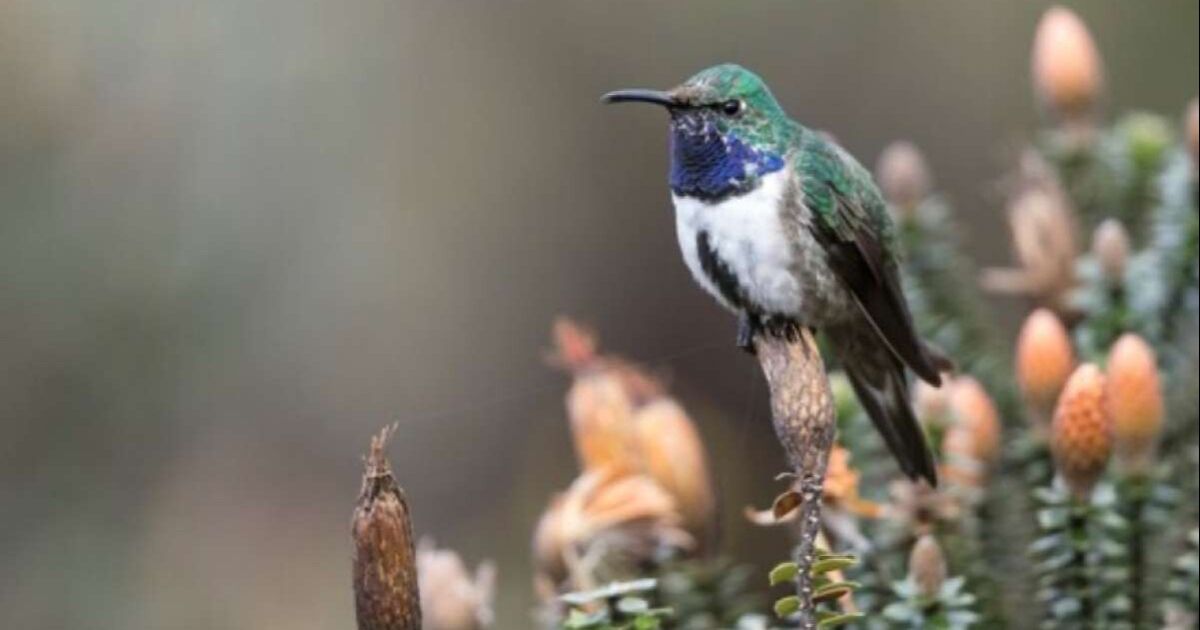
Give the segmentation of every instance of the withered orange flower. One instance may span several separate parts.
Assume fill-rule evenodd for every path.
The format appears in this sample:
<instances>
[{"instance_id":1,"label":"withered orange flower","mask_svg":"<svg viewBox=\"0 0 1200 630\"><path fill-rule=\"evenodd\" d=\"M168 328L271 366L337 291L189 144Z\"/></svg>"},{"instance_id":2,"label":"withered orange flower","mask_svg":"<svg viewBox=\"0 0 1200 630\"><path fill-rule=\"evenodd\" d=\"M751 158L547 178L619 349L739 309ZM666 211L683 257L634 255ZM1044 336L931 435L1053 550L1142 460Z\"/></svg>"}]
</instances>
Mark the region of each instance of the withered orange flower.
<instances>
[{"instance_id":1,"label":"withered orange flower","mask_svg":"<svg viewBox=\"0 0 1200 630\"><path fill-rule=\"evenodd\" d=\"M682 407L673 400L663 397L640 408L635 414L636 440L643 471L673 496L683 518L683 524L697 539L704 539L712 527L715 511L715 499L709 472L706 453L698 431Z\"/></svg>"},{"instance_id":2,"label":"withered orange flower","mask_svg":"<svg viewBox=\"0 0 1200 630\"><path fill-rule=\"evenodd\" d=\"M646 561L663 548L688 549L695 543L692 537L679 527L680 521L674 498L649 477L637 474L620 475L609 469L584 473L576 479L566 492L554 498L543 514L535 531L533 545L535 564L537 568L536 587L543 596L552 596L563 582L570 577L570 587L576 590L593 588L590 569L607 552L616 547L625 554L643 554Z\"/></svg>"},{"instance_id":3,"label":"withered orange flower","mask_svg":"<svg viewBox=\"0 0 1200 630\"><path fill-rule=\"evenodd\" d=\"M641 468L636 445L636 428L633 422L633 403L620 378L610 371L595 371L577 376L567 395L566 405L577 456L583 472L608 469L616 472L635 472Z\"/></svg>"},{"instance_id":4,"label":"withered orange flower","mask_svg":"<svg viewBox=\"0 0 1200 630\"><path fill-rule=\"evenodd\" d=\"M851 452L836 442L830 451L821 500L833 511L839 511L865 518L879 518L883 512L883 507L869 500L862 498L859 493L859 473L851 464ZM748 520L757 525L771 526L794 521L802 502L801 495L793 480L793 485L774 500L771 508L760 510L750 507L744 508L744 514ZM793 478L790 473L782 478Z\"/></svg>"}]
</instances>

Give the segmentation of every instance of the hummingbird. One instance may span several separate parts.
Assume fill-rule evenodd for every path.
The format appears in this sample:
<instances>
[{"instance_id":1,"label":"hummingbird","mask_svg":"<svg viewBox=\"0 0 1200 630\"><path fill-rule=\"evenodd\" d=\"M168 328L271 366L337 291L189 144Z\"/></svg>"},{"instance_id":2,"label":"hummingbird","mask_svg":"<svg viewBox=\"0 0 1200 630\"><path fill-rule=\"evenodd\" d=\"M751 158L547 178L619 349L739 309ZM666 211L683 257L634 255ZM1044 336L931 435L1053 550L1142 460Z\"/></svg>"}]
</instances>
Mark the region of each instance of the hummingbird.
<instances>
[{"instance_id":1,"label":"hummingbird","mask_svg":"<svg viewBox=\"0 0 1200 630\"><path fill-rule=\"evenodd\" d=\"M742 66L726 64L705 69L671 90L623 89L602 96L605 103L639 102L662 106L670 116L670 164L668 180L675 212L677 236L684 262L699 285L738 317L737 344L752 353L755 335L792 336L802 327L823 332L862 405L907 476L937 486L934 459L910 405L905 368L933 386L941 385L940 371L949 370L949 361L919 339L902 291L894 230L884 198L866 168L825 134L805 127L789 118L762 79Z\"/></svg>"}]
</instances>

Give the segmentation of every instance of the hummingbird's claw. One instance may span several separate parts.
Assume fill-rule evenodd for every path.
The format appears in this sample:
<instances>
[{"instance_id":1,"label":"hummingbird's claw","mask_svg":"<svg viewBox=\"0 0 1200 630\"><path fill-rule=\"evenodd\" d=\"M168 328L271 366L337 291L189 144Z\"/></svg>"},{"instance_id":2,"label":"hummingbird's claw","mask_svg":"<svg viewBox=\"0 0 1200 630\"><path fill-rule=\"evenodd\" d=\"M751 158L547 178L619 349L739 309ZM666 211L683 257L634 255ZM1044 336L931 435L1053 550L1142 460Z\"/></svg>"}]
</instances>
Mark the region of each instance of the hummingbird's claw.
<instances>
[{"instance_id":1,"label":"hummingbird's claw","mask_svg":"<svg viewBox=\"0 0 1200 630\"><path fill-rule=\"evenodd\" d=\"M754 346L754 337L758 328L758 324L754 316L742 310L738 316L737 341L737 346L744 351L752 355L756 354Z\"/></svg>"}]
</instances>

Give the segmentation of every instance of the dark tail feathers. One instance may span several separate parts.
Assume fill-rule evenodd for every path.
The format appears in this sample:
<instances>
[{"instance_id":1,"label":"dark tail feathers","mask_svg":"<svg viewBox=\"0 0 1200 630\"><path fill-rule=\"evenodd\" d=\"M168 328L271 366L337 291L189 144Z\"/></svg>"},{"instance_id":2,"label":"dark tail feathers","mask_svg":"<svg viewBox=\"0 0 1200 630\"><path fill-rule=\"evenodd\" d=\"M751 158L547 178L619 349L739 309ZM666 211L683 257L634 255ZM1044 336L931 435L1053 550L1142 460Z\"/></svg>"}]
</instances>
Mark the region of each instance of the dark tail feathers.
<instances>
[{"instance_id":1,"label":"dark tail feathers","mask_svg":"<svg viewBox=\"0 0 1200 630\"><path fill-rule=\"evenodd\" d=\"M908 399L907 386L901 366L897 364L893 368L883 370L878 382L870 382L867 378L867 371L859 370L847 363L844 368L860 402L897 460L902 471L912 480L923 478L933 487L937 487L937 472L933 456L920 425L915 417Z\"/></svg>"}]
</instances>

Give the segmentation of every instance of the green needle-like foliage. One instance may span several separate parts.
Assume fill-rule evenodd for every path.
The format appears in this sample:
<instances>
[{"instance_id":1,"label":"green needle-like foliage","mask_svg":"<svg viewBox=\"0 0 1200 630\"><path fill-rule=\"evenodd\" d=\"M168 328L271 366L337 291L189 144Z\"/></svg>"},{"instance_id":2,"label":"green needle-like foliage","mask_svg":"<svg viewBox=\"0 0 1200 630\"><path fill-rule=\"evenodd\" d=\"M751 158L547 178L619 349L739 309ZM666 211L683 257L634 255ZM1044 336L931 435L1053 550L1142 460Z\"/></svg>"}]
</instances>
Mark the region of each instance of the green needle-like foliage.
<instances>
[{"instance_id":1,"label":"green needle-like foliage","mask_svg":"<svg viewBox=\"0 0 1200 630\"><path fill-rule=\"evenodd\" d=\"M711 628L731 628L751 615L761 615L766 611L765 598L749 589L757 571L747 565L738 565L727 559L693 560L668 564L659 574L659 598L664 606L674 611L672 627L693 630L705 630Z\"/></svg>"},{"instance_id":2,"label":"green needle-like foliage","mask_svg":"<svg viewBox=\"0 0 1200 630\"><path fill-rule=\"evenodd\" d=\"M561 600L571 607L561 627L567 630L655 630L664 627L664 622L672 617L672 609L652 606L658 582L653 579L640 579L626 582L617 582L595 590L571 593L561 596Z\"/></svg>"},{"instance_id":3,"label":"green needle-like foliage","mask_svg":"<svg viewBox=\"0 0 1200 630\"><path fill-rule=\"evenodd\" d=\"M898 601L889 604L883 611L882 616L888 625L884 627L897 628L935 630L962 630L979 626L982 617L975 611L976 598L966 590L966 579L960 576L946 580L934 596L924 596L911 578L895 583L892 588Z\"/></svg>"},{"instance_id":4,"label":"green needle-like foliage","mask_svg":"<svg viewBox=\"0 0 1200 630\"><path fill-rule=\"evenodd\" d=\"M1164 606L1165 627L1174 630L1194 626L1200 619L1200 529L1194 528L1187 534L1186 551L1175 560Z\"/></svg>"},{"instance_id":5,"label":"green needle-like foliage","mask_svg":"<svg viewBox=\"0 0 1200 630\"><path fill-rule=\"evenodd\" d=\"M1132 628L1132 599L1130 593L1129 545L1130 527L1118 510L1116 495L1110 484L1100 484L1088 503L1075 499L1061 485L1039 489L1037 497L1039 503L1038 522L1042 535L1030 548L1037 562L1039 591L1038 599L1045 606L1042 627L1055 629Z\"/></svg>"}]
</instances>

